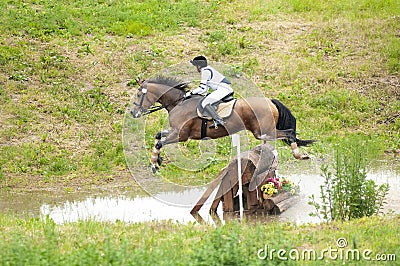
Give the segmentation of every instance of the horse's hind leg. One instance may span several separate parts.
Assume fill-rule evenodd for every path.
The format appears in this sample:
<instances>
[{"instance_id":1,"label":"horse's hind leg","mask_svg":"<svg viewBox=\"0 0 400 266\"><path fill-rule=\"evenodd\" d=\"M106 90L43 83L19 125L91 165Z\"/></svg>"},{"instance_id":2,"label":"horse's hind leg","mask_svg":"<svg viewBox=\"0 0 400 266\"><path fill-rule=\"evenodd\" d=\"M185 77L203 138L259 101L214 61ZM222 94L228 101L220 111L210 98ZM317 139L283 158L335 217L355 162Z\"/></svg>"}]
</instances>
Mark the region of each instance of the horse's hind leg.
<instances>
[{"instance_id":1,"label":"horse's hind leg","mask_svg":"<svg viewBox=\"0 0 400 266\"><path fill-rule=\"evenodd\" d=\"M256 139L263 140L265 144L266 141L271 141L279 139L284 139L289 140L294 137L292 130L276 130L272 131L268 134L260 134L262 133L258 130L254 130L252 133Z\"/></svg>"},{"instance_id":2,"label":"horse's hind leg","mask_svg":"<svg viewBox=\"0 0 400 266\"><path fill-rule=\"evenodd\" d=\"M292 151L293 156L297 159L302 160L310 159L309 158L309 156L305 154L301 154L298 148L298 146L296 142L296 136L293 130L291 129L287 130L277 130L277 139L282 139L287 140L288 144L290 144Z\"/></svg>"},{"instance_id":3,"label":"horse's hind leg","mask_svg":"<svg viewBox=\"0 0 400 266\"><path fill-rule=\"evenodd\" d=\"M293 130L289 129L287 130L276 130L272 132L270 133L272 134L262 134L262 135L258 132L253 132L253 134L256 138L265 141L263 142L268 141L280 139L289 140L287 141L295 140L295 136L293 132Z\"/></svg>"},{"instance_id":4,"label":"horse's hind leg","mask_svg":"<svg viewBox=\"0 0 400 266\"><path fill-rule=\"evenodd\" d=\"M292 151L293 156L297 159L302 160L306 160L310 158L309 155L305 154L301 154L298 148L298 146L296 142L290 142L290 144Z\"/></svg>"},{"instance_id":5,"label":"horse's hind leg","mask_svg":"<svg viewBox=\"0 0 400 266\"><path fill-rule=\"evenodd\" d=\"M290 144L292 151L293 156L297 159L302 160L310 159L308 158L310 157L306 154L301 154L298 148L298 146L296 140L296 136L293 130L291 129L287 130L277 130L277 137L278 139L278 134L282 134L283 138L283 139L287 140L288 144Z\"/></svg>"}]
</instances>

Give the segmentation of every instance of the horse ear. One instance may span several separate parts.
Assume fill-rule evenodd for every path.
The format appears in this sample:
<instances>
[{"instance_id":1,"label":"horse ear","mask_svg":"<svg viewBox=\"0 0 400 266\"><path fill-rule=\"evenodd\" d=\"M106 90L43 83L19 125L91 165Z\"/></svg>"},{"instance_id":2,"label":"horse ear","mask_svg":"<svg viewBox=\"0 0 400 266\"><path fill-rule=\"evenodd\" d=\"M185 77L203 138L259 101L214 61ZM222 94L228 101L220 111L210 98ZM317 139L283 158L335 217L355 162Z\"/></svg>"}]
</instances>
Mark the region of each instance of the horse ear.
<instances>
[{"instance_id":1,"label":"horse ear","mask_svg":"<svg viewBox=\"0 0 400 266\"><path fill-rule=\"evenodd\" d=\"M140 79L138 76L137 78L130 80L127 84L127 86L134 87L139 84L140 88L145 80L144 79Z\"/></svg>"}]
</instances>

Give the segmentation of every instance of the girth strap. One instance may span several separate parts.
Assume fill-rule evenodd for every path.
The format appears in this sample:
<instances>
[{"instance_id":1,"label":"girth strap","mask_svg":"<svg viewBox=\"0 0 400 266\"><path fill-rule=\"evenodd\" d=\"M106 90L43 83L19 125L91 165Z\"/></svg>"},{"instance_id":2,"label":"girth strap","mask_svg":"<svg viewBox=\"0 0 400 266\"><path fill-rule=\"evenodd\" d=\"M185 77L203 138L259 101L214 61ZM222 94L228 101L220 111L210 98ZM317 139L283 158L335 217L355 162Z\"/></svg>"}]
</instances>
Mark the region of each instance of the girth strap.
<instances>
[{"instance_id":1,"label":"girth strap","mask_svg":"<svg viewBox=\"0 0 400 266\"><path fill-rule=\"evenodd\" d=\"M207 137L207 122L208 120L204 118L200 119L202 120L201 129L201 139L203 139Z\"/></svg>"}]
</instances>

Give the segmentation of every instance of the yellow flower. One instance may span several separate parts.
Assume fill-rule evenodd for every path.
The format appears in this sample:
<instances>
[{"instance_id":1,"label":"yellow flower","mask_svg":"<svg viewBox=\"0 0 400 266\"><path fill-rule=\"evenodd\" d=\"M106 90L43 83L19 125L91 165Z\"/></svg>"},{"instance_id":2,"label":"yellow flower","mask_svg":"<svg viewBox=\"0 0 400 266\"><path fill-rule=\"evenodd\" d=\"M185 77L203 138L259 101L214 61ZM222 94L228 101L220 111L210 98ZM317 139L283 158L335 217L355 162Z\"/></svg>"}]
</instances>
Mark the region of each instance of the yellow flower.
<instances>
[{"instance_id":1,"label":"yellow flower","mask_svg":"<svg viewBox=\"0 0 400 266\"><path fill-rule=\"evenodd\" d=\"M262 190L264 194L271 195L276 194L278 191L275 187L273 183L270 182L266 184L261 187L261 191Z\"/></svg>"}]
</instances>

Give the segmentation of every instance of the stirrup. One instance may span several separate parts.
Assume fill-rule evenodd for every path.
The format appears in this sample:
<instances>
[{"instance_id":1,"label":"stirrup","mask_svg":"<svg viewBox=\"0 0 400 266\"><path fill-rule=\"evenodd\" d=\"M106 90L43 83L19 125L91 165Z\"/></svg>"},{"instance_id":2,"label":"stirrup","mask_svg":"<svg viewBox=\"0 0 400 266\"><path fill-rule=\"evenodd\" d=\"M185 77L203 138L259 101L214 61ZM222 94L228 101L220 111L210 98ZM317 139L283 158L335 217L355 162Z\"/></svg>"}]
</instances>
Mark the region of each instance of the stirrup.
<instances>
[{"instance_id":1,"label":"stirrup","mask_svg":"<svg viewBox=\"0 0 400 266\"><path fill-rule=\"evenodd\" d=\"M224 126L225 123L223 121L219 122L215 120L213 120L213 124L209 126L209 128L216 129L218 129L218 126Z\"/></svg>"}]
</instances>

